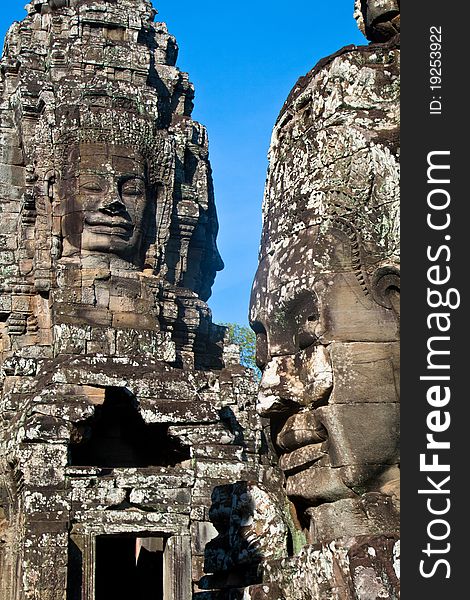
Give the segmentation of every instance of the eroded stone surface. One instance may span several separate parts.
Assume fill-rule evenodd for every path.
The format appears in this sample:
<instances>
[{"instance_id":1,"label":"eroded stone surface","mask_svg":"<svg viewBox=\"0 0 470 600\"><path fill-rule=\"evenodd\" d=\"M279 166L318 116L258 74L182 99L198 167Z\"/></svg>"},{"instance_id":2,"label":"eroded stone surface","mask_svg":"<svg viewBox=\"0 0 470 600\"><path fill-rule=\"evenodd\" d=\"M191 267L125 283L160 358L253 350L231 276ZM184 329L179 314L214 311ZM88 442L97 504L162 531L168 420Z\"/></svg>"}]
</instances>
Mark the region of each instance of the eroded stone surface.
<instances>
[{"instance_id":1,"label":"eroded stone surface","mask_svg":"<svg viewBox=\"0 0 470 600\"><path fill-rule=\"evenodd\" d=\"M216 248L217 223L205 128L191 119L194 91L187 75L176 68L177 44L163 23L153 23L155 12L148 1L102 2L69 1L62 3L33 2L28 5L28 17L8 31L2 63L2 202L1 305L4 318L2 356L55 356L59 354L127 354L132 340L123 340L122 330L152 331L153 339L137 340L138 347L153 354L160 334L170 333L181 361L215 363L221 356L221 331L212 325L206 304L216 272L224 266ZM77 327L76 331L63 334L63 327Z\"/></svg>"},{"instance_id":2,"label":"eroded stone surface","mask_svg":"<svg viewBox=\"0 0 470 600\"><path fill-rule=\"evenodd\" d=\"M251 587L244 597L252 600L374 600L380 599L399 600L399 582L397 576L399 570L400 542L393 536L371 536L366 539L362 538L352 538L321 545L307 547L295 558L270 563L266 568L264 584Z\"/></svg>"},{"instance_id":3,"label":"eroded stone surface","mask_svg":"<svg viewBox=\"0 0 470 600\"><path fill-rule=\"evenodd\" d=\"M400 0L355 0L355 11L354 15L362 32L370 40L374 42L384 42L400 34Z\"/></svg>"},{"instance_id":4,"label":"eroded stone surface","mask_svg":"<svg viewBox=\"0 0 470 600\"><path fill-rule=\"evenodd\" d=\"M399 150L399 1L356 2L356 13L361 29L373 44L362 47L347 47L321 62L295 85L281 112L273 132L263 210L263 228L258 270L253 286L250 319L257 336L257 358L263 373L258 400L259 412L270 420L272 441L286 479L285 488L312 545L294 559L265 566L271 583L251 589L249 597L294 599L321 598L398 598L399 590L393 567L394 551L388 542L380 552L381 561L351 566L349 551L360 537L366 544L376 536L397 536L399 532ZM372 543L367 556L378 556Z\"/></svg>"},{"instance_id":5,"label":"eroded stone surface","mask_svg":"<svg viewBox=\"0 0 470 600\"><path fill-rule=\"evenodd\" d=\"M252 521L219 540L219 550L232 558L217 586L226 589L241 563L249 570L260 561L246 551L246 544L277 558L286 555L287 538L280 473L271 465L261 420L255 410L256 378L239 364L236 347L224 346L225 328L212 324L207 303L216 272L223 266L216 244L217 226L206 130L191 118L194 91L187 75L176 68L177 44L163 23L154 23L155 12L148 0L34 0L27 5L28 17L8 30L1 66L0 95L2 153L0 159L0 307L1 359L0 443L0 600L101 599L160 595L177 600L190 600L207 574L204 564L211 540L219 534L212 523L216 489L248 486ZM234 492L229 499L234 515L242 514L246 497ZM256 539L264 522L274 528L260 546ZM249 584L248 572L236 583Z\"/></svg>"}]
</instances>

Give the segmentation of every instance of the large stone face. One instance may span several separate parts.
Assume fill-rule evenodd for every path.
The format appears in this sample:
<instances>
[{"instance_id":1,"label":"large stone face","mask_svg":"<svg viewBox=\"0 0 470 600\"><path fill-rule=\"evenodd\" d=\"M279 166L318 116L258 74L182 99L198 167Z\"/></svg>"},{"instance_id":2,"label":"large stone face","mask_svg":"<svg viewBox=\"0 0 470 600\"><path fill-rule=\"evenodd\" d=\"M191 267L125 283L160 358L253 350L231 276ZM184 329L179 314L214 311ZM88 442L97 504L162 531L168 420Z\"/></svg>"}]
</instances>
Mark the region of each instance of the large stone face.
<instances>
[{"instance_id":1,"label":"large stone face","mask_svg":"<svg viewBox=\"0 0 470 600\"><path fill-rule=\"evenodd\" d=\"M373 46L343 51L312 72L294 89L282 112L274 131L264 209L264 225L259 267L253 290L251 312L252 324L258 334L258 357L264 368L259 399L260 411L273 419L274 435L286 469L288 495L308 503L337 500L365 491L381 491L391 477L395 481L398 458L398 354L399 226L397 142L398 138L398 49L394 46ZM306 413L315 423L310 438L292 435L293 417L304 420Z\"/></svg>"},{"instance_id":2,"label":"large stone face","mask_svg":"<svg viewBox=\"0 0 470 600\"><path fill-rule=\"evenodd\" d=\"M397 536L399 527L399 182L399 2L357 2L355 11L365 34L375 43L362 47L348 47L325 59L297 83L286 102L274 128L263 210L263 228L258 271L253 285L250 316L257 338L257 358L263 373L258 400L259 412L270 420L272 441L285 477L285 491L294 504L310 545L338 543L334 552L348 549L357 536ZM357 581L347 559L328 558L328 552L315 545L319 566L314 566L308 551L290 565L289 561L274 567L273 585L252 590L255 598L397 598L396 578L385 575L380 565L363 566L371 578L370 582ZM381 559L392 574L392 545L383 550ZM330 560L340 562L343 575L327 577ZM289 582L289 568L302 570L294 586ZM338 584L344 577L345 588Z\"/></svg>"}]
</instances>

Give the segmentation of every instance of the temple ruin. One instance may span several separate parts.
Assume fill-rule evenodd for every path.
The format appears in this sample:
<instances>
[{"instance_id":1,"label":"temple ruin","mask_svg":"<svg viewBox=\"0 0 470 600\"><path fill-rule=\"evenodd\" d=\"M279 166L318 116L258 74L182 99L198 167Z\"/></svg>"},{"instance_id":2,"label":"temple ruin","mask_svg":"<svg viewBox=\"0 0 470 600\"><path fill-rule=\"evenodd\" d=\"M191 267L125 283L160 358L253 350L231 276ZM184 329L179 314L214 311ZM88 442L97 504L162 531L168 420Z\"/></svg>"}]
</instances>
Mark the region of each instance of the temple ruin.
<instances>
[{"instance_id":1,"label":"temple ruin","mask_svg":"<svg viewBox=\"0 0 470 600\"><path fill-rule=\"evenodd\" d=\"M296 84L275 126L265 201L260 263L253 290L251 317L258 340L258 360L264 371L261 386L252 370L242 367L221 326L213 324L207 303L217 270L224 268L216 243L218 227L205 127L191 119L195 89L177 65L178 45L148 0L31 0L24 21L12 25L6 37L0 75L0 205L2 215L0 233L0 600L243 600L398 599L399 552L398 363L399 315L398 158L399 2L355 2L359 25L373 43L363 47L348 47L322 62Z\"/></svg>"}]
</instances>

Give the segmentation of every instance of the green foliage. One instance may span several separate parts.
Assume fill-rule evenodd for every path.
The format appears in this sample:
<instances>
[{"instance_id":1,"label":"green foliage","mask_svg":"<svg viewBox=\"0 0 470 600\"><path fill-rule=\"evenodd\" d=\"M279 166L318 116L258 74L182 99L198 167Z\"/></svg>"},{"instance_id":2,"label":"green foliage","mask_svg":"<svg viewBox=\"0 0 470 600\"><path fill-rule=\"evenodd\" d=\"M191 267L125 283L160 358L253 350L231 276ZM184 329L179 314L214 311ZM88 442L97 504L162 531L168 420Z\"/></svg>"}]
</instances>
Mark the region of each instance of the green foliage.
<instances>
[{"instance_id":1,"label":"green foliage","mask_svg":"<svg viewBox=\"0 0 470 600\"><path fill-rule=\"evenodd\" d=\"M250 328L236 323L223 323L219 324L226 327L228 331L228 339L229 343L238 345L240 349L240 361L243 366L253 369L260 378L261 373L256 364L256 335Z\"/></svg>"}]
</instances>

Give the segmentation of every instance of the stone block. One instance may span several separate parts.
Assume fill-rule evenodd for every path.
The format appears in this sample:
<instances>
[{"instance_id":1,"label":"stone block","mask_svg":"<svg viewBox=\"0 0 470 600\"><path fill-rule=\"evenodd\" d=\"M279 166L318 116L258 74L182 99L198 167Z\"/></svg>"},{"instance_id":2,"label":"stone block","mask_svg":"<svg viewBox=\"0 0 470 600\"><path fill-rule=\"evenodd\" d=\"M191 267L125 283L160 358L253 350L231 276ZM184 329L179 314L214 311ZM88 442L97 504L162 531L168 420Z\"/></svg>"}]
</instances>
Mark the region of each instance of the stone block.
<instances>
[{"instance_id":1,"label":"stone block","mask_svg":"<svg viewBox=\"0 0 470 600\"><path fill-rule=\"evenodd\" d=\"M159 326L156 318L151 315L145 314L136 314L132 312L121 312L112 314L112 326L117 329L147 329L153 331L158 330Z\"/></svg>"},{"instance_id":2,"label":"stone block","mask_svg":"<svg viewBox=\"0 0 470 600\"><path fill-rule=\"evenodd\" d=\"M399 401L399 376L400 356L398 343L355 343L345 344L333 343L330 347L330 353L335 375L335 381L333 391L328 403L358 403L369 402L373 403Z\"/></svg>"},{"instance_id":3,"label":"stone block","mask_svg":"<svg viewBox=\"0 0 470 600\"><path fill-rule=\"evenodd\" d=\"M369 535L377 535L383 533L398 535L400 521L399 514L390 497L377 493L370 493L358 498L345 499L332 503L327 503L307 510L311 519L310 524L310 540L312 544L337 538L350 538Z\"/></svg>"},{"instance_id":4,"label":"stone block","mask_svg":"<svg viewBox=\"0 0 470 600\"><path fill-rule=\"evenodd\" d=\"M339 467L353 465L377 465L392 464L399 461L399 428L400 412L398 404L388 403L366 403L362 404L340 404L323 407L316 410L315 415L324 427L328 434L328 451L332 467Z\"/></svg>"}]
</instances>

